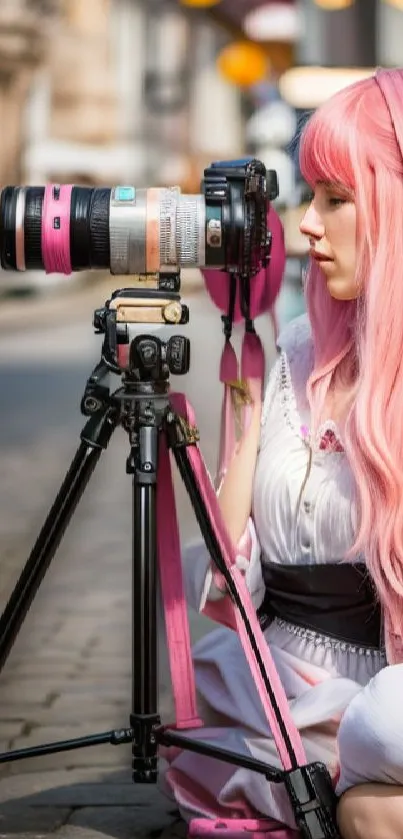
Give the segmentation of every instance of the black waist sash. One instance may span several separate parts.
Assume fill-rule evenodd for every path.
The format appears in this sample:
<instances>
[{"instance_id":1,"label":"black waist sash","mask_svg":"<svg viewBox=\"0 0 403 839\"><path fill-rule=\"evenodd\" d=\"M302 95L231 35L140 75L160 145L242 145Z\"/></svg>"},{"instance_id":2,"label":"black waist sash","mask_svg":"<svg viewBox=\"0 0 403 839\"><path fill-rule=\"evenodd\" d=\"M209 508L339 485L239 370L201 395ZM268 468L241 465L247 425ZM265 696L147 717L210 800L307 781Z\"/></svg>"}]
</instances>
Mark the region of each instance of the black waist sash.
<instances>
[{"instance_id":1,"label":"black waist sash","mask_svg":"<svg viewBox=\"0 0 403 839\"><path fill-rule=\"evenodd\" d=\"M364 564L339 564L285 565L263 562L263 574L266 590L264 600L257 612L262 628L266 628L275 617L285 621L354 645L378 648L382 648L381 610L376 598L375 590Z\"/></svg>"}]
</instances>

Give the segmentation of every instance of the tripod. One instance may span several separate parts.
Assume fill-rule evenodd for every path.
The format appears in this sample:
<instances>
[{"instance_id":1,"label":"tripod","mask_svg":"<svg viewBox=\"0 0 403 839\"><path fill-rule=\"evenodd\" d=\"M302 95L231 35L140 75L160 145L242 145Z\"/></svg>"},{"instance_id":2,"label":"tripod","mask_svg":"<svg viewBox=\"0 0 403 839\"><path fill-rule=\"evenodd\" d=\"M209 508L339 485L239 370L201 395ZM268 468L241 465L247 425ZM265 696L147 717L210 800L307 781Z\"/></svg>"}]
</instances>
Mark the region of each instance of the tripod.
<instances>
[{"instance_id":1,"label":"tripod","mask_svg":"<svg viewBox=\"0 0 403 839\"><path fill-rule=\"evenodd\" d=\"M115 429L121 424L128 436L130 448L125 470L133 477L132 514L133 527L132 550L132 710L127 728L11 751L0 755L0 763L107 743L117 745L130 742L132 746L132 774L134 782L156 783L159 746L176 746L263 774L269 782L285 784L301 835L307 839L335 839L338 835L334 820L335 797L326 768L320 764L299 765L242 602L222 555L215 524L197 480L189 453L198 441L198 431L173 410L169 384L169 373L186 373L189 368L189 339L175 335L166 343L155 335L131 335L127 307L130 291L116 292L103 310L96 310L94 321L97 331L105 334L101 359L88 378L80 409L88 419L81 433L80 445L25 566L0 619L0 671L6 661L36 593L102 453L107 447ZM157 497L161 440L172 453L186 488L211 557L226 582L228 592L240 613L290 758L290 771L276 769L257 759L234 753L162 726L158 712L157 621ZM123 385L111 394L106 382L110 371L121 373ZM127 302L123 319L119 319L119 299ZM187 316L176 307L176 322ZM138 294L132 297L138 303Z\"/></svg>"}]
</instances>

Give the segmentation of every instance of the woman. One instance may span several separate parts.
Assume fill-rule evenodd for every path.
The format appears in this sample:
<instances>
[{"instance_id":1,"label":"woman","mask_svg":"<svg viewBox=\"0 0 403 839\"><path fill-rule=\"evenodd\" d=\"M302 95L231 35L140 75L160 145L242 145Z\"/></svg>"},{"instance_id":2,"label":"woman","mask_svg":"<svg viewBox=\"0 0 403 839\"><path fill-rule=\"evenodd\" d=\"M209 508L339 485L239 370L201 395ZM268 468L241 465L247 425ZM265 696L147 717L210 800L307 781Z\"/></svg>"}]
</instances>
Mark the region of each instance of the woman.
<instances>
[{"instance_id":1,"label":"woman","mask_svg":"<svg viewBox=\"0 0 403 839\"><path fill-rule=\"evenodd\" d=\"M312 259L306 283L307 314L290 323L279 340L280 355L270 375L263 404L255 392L252 421L230 465L219 492L220 507L255 602L267 616L265 632L309 759L326 762L341 794L338 815L344 839L394 839L403 835L403 650L403 242L403 70L380 70L372 77L341 91L312 116L301 137L300 160L302 173L314 192L300 231L309 238ZM200 641L194 651L201 714L207 726L221 727L220 745L276 763L276 758L257 695L235 633L219 627ZM268 784L260 775L183 752L174 756L166 780L186 818L196 814L259 812L293 827L293 817L282 786ZM184 560L189 600L196 608L207 611L209 601L222 596L213 583L209 557L199 543L186 550ZM245 532L249 535L249 551L241 550Z\"/></svg>"}]
</instances>

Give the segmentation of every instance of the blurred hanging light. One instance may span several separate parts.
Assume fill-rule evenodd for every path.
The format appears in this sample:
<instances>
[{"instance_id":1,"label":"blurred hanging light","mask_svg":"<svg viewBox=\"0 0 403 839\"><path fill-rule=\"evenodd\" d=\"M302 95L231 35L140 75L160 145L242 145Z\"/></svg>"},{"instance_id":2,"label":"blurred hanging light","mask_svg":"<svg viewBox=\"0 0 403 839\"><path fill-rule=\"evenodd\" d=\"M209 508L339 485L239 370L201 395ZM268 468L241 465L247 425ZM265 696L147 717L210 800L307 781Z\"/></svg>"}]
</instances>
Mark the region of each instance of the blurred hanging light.
<instances>
[{"instance_id":1,"label":"blurred hanging light","mask_svg":"<svg viewBox=\"0 0 403 839\"><path fill-rule=\"evenodd\" d=\"M207 8L212 7L219 4L222 0L180 0L181 5L188 7L195 8Z\"/></svg>"},{"instance_id":2,"label":"blurred hanging light","mask_svg":"<svg viewBox=\"0 0 403 839\"><path fill-rule=\"evenodd\" d=\"M286 5L282 3L275 2L261 6L250 11L245 17L243 23L243 28L249 39L259 41L295 42L302 36L303 21L301 10L294 5Z\"/></svg>"},{"instance_id":3,"label":"blurred hanging light","mask_svg":"<svg viewBox=\"0 0 403 839\"><path fill-rule=\"evenodd\" d=\"M339 10L347 8L354 4L355 0L314 0L315 4L320 7L326 10Z\"/></svg>"},{"instance_id":4,"label":"blurred hanging light","mask_svg":"<svg viewBox=\"0 0 403 839\"><path fill-rule=\"evenodd\" d=\"M217 66L219 71L224 78L232 83L243 87L247 87L260 82L268 76L269 70L269 63L267 55L263 48L258 45L248 41L241 41L231 43L222 50L218 56L217 61Z\"/></svg>"},{"instance_id":5,"label":"blurred hanging light","mask_svg":"<svg viewBox=\"0 0 403 839\"><path fill-rule=\"evenodd\" d=\"M313 67L294 67L287 71L280 77L278 85L280 94L285 101L293 107L305 110L314 109L318 107L331 96L349 84L374 75L374 68L328 68L320 66Z\"/></svg>"},{"instance_id":6,"label":"blurred hanging light","mask_svg":"<svg viewBox=\"0 0 403 839\"><path fill-rule=\"evenodd\" d=\"M384 0L385 4L394 7L399 10L403 10L403 0Z\"/></svg>"}]
</instances>

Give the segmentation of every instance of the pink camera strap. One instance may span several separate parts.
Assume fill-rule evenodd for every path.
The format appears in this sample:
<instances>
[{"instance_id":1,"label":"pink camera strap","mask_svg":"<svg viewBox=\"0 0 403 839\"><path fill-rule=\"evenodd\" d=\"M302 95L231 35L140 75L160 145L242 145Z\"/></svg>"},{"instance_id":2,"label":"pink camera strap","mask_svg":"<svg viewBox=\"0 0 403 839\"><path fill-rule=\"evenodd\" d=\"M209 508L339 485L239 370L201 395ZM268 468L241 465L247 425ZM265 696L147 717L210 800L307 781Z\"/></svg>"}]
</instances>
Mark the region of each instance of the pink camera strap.
<instances>
[{"instance_id":1,"label":"pink camera strap","mask_svg":"<svg viewBox=\"0 0 403 839\"><path fill-rule=\"evenodd\" d=\"M171 468L170 456L164 435L160 434L159 445L158 480L157 484L158 558L158 565L165 617L169 660L176 714L176 725L177 729L202 727L203 723L198 716L194 672L191 650L190 631L184 589L175 499Z\"/></svg>"},{"instance_id":2,"label":"pink camera strap","mask_svg":"<svg viewBox=\"0 0 403 839\"><path fill-rule=\"evenodd\" d=\"M234 403L237 397L236 391L240 389L246 392L252 379L258 384L260 393L262 397L265 375L265 354L261 340L257 332L245 332L242 343L240 371L236 354L230 339L226 339L221 357L219 378L223 386L223 395L221 415L221 429L218 462L216 478L216 486L219 487L228 467L229 463L234 452L237 440L236 421L236 413ZM241 436L247 431L251 412L246 400L241 410ZM275 338L278 334L278 327L274 307L269 314L272 322Z\"/></svg>"}]
</instances>

